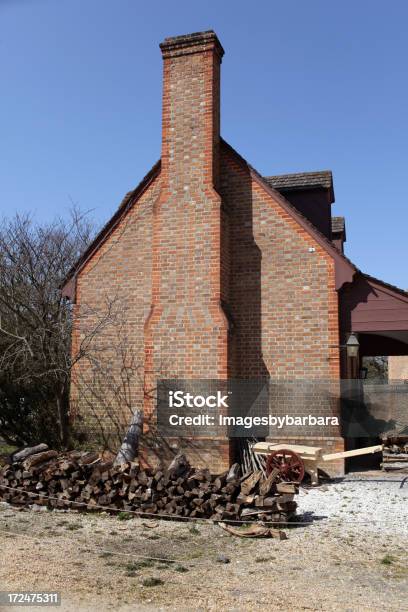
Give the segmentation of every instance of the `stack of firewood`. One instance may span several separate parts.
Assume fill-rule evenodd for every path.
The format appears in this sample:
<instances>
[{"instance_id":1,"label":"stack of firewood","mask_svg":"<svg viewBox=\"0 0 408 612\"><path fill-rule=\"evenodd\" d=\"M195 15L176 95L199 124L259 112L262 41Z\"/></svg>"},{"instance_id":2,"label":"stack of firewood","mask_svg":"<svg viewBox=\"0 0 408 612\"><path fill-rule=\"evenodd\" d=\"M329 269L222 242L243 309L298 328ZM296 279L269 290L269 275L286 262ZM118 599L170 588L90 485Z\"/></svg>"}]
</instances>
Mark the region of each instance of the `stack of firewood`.
<instances>
[{"instance_id":1,"label":"stack of firewood","mask_svg":"<svg viewBox=\"0 0 408 612\"><path fill-rule=\"evenodd\" d=\"M408 436L396 436L394 437L389 437L384 440L383 454L382 469L385 471L397 471L408 472Z\"/></svg>"},{"instance_id":2,"label":"stack of firewood","mask_svg":"<svg viewBox=\"0 0 408 612\"><path fill-rule=\"evenodd\" d=\"M241 477L239 464L234 464L229 471L219 475L213 475L206 469L193 469L183 455L179 455L168 468L142 469L135 462L118 465L102 460L97 453L75 451L61 454L42 446L34 449L26 449L14 455L0 471L0 498L4 501L23 507L35 504L59 509L96 510L139 512L145 515L172 515L181 517L208 518L218 521L251 520L261 520L284 523L294 517L297 505L293 497L298 491L298 485L280 481L277 469L266 478L260 470Z\"/></svg>"}]
</instances>

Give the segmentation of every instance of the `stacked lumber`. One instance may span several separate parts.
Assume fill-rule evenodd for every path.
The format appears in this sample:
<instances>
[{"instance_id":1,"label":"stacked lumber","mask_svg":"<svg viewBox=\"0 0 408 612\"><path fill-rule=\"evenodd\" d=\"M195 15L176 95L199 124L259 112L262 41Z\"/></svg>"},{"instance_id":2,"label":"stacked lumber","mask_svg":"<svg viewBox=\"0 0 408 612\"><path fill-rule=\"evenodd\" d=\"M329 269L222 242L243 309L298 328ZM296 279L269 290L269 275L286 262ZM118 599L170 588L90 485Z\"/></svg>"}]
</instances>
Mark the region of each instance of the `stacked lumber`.
<instances>
[{"instance_id":1,"label":"stacked lumber","mask_svg":"<svg viewBox=\"0 0 408 612\"><path fill-rule=\"evenodd\" d=\"M397 436L399 437L386 438L383 450L383 460L381 466L384 471L399 471L408 472L408 436Z\"/></svg>"},{"instance_id":2,"label":"stacked lumber","mask_svg":"<svg viewBox=\"0 0 408 612\"><path fill-rule=\"evenodd\" d=\"M184 455L178 455L168 468L143 469L136 463L126 463L119 465L103 461L97 453L75 451L59 455L55 450L42 450L32 454L26 453L16 461L15 455L0 471L0 499L24 508L33 504L62 509L124 511L167 516L199 518L208 518L218 521L251 520L262 520L274 522L285 522L293 518L297 506L293 496L299 491L296 484L280 482L277 471L272 472L266 479L260 470L240 478L240 467L235 463L229 471L219 475L213 475L206 469L195 469L191 467Z\"/></svg>"}]
</instances>

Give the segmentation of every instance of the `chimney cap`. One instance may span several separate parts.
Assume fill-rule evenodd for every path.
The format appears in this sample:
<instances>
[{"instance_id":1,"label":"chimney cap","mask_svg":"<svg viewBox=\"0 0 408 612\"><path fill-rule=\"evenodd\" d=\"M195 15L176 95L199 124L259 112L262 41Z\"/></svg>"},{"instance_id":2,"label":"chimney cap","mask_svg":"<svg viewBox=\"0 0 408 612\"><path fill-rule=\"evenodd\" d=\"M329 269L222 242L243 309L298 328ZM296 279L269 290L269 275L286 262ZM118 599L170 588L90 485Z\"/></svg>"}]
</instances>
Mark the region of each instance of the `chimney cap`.
<instances>
[{"instance_id":1,"label":"chimney cap","mask_svg":"<svg viewBox=\"0 0 408 612\"><path fill-rule=\"evenodd\" d=\"M159 45L162 51L163 57L173 57L186 54L203 52L211 48L215 49L221 58L224 54L224 50L216 34L213 30L207 30L209 31L198 32L172 37L168 37Z\"/></svg>"}]
</instances>

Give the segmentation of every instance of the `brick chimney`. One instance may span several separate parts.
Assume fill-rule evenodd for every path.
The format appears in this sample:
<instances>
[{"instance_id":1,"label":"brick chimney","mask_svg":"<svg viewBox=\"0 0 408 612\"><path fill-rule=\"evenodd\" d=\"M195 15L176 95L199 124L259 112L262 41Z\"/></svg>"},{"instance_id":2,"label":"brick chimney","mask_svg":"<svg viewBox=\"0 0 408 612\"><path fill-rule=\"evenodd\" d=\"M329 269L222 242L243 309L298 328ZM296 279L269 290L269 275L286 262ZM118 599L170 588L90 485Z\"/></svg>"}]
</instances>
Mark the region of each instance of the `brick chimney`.
<instances>
[{"instance_id":1,"label":"brick chimney","mask_svg":"<svg viewBox=\"0 0 408 612\"><path fill-rule=\"evenodd\" d=\"M165 39L160 46L163 57L163 119L162 130L161 193L154 207L153 234L152 305L145 327L145 364L146 388L154 389L156 378L226 379L227 375L227 344L228 322L222 309L221 264L222 239L221 232L221 199L217 191L219 170L220 112L220 67L223 50L215 32L209 31ZM148 415L154 409L153 400L146 399L145 409Z\"/></svg>"},{"instance_id":2,"label":"brick chimney","mask_svg":"<svg viewBox=\"0 0 408 612\"><path fill-rule=\"evenodd\" d=\"M165 39L161 46L164 64L163 71L162 161L162 176L171 191L186 191L190 189L202 189L203 185L210 187L217 184L218 178L220 126L220 65L224 51L214 31L209 31Z\"/></svg>"}]
</instances>

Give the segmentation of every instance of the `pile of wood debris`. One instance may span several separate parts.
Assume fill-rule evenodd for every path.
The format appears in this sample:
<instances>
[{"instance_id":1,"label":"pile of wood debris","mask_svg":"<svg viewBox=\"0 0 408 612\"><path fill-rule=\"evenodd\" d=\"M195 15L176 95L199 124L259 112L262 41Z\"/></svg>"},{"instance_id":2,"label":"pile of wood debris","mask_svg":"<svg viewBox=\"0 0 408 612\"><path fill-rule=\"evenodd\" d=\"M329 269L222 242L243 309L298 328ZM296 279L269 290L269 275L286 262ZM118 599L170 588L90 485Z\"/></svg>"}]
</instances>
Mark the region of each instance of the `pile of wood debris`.
<instances>
[{"instance_id":1,"label":"pile of wood debris","mask_svg":"<svg viewBox=\"0 0 408 612\"><path fill-rule=\"evenodd\" d=\"M126 463L119 465L104 461L95 453L74 451L62 454L41 445L14 454L0 471L0 499L23 508L35 504L52 508L67 509L136 512L146 516L150 515L199 518L207 518L217 521L244 521L259 520L277 523L285 523L294 517L297 505L293 496L298 493L298 485L279 481L279 471L275 470L266 478L261 469L242 476L240 465L234 464L229 471L219 475L212 475L207 469L193 469L184 455L178 455L168 468L143 469L136 463Z\"/></svg>"},{"instance_id":2,"label":"pile of wood debris","mask_svg":"<svg viewBox=\"0 0 408 612\"><path fill-rule=\"evenodd\" d=\"M400 436L396 437L389 437L384 440L382 467L383 471L397 471L408 472L408 436Z\"/></svg>"}]
</instances>

